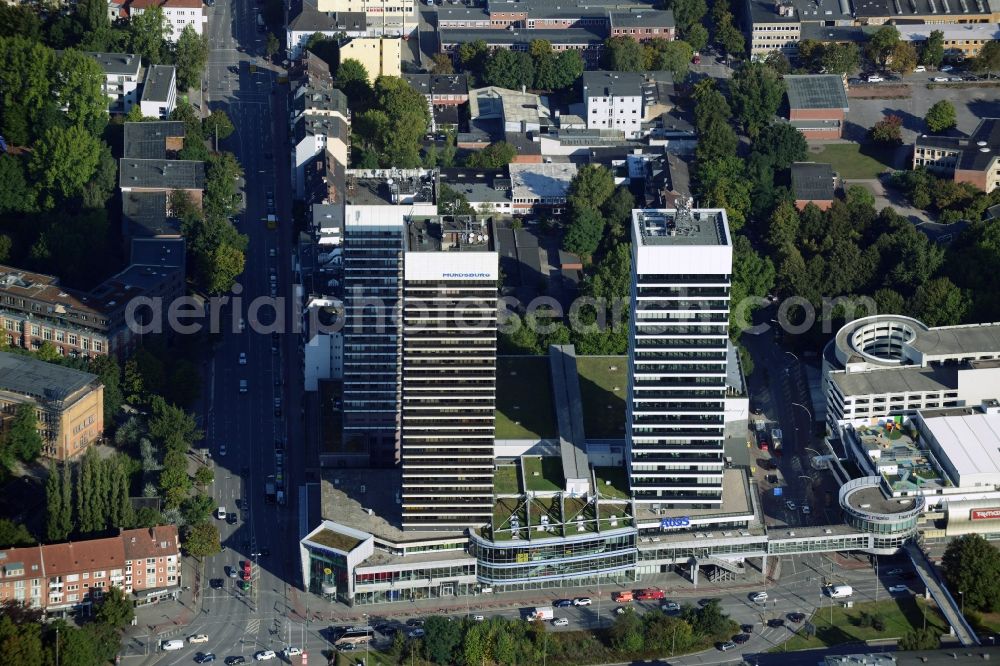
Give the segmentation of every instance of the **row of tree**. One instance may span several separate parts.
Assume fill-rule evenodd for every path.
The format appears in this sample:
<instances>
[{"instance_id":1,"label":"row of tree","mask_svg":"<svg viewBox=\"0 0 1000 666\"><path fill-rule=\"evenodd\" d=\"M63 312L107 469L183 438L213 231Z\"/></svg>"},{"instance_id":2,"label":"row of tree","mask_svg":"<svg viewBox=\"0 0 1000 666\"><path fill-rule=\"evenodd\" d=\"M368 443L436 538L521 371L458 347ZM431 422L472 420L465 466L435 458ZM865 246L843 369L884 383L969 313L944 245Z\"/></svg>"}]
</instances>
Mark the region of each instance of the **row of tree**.
<instances>
[{"instance_id":1,"label":"row of tree","mask_svg":"<svg viewBox=\"0 0 1000 666\"><path fill-rule=\"evenodd\" d=\"M61 619L43 623L41 610L11 601L0 604L0 648L4 656L4 662L10 666L36 666L40 664L72 664L76 666L101 666L114 661L120 645L122 631L134 618L133 604L119 587L110 587L97 604L97 610L92 621L80 627Z\"/></svg>"},{"instance_id":2,"label":"row of tree","mask_svg":"<svg viewBox=\"0 0 1000 666\"><path fill-rule=\"evenodd\" d=\"M128 529L138 525L130 498L133 475L139 470L136 461L125 454L119 452L102 459L96 448L91 446L79 462L51 463L46 484L47 515L46 536L49 542L65 541L70 535L90 537L117 529Z\"/></svg>"},{"instance_id":3,"label":"row of tree","mask_svg":"<svg viewBox=\"0 0 1000 666\"><path fill-rule=\"evenodd\" d=\"M678 616L669 616L656 609L640 615L631 609L618 616L610 630L594 634L583 632L548 633L544 622L526 622L497 617L481 622L468 620L457 622L441 616L429 617L424 625L425 636L419 640L407 642L400 633L391 652L402 664L417 656L436 664L505 664L528 663L573 664L617 661L683 653L718 640L727 640L738 628L715 601L701 608L686 606Z\"/></svg>"},{"instance_id":4,"label":"row of tree","mask_svg":"<svg viewBox=\"0 0 1000 666\"><path fill-rule=\"evenodd\" d=\"M477 40L460 45L458 53L458 61L461 67L470 77L470 85L489 85L512 89L528 88L549 91L568 89L579 79L584 70L584 61L577 50L566 50L556 53L549 41L540 39L531 41L528 52L501 49L491 50L486 41ZM451 73L453 66L449 57L444 55L435 59L435 73Z\"/></svg>"}]
</instances>

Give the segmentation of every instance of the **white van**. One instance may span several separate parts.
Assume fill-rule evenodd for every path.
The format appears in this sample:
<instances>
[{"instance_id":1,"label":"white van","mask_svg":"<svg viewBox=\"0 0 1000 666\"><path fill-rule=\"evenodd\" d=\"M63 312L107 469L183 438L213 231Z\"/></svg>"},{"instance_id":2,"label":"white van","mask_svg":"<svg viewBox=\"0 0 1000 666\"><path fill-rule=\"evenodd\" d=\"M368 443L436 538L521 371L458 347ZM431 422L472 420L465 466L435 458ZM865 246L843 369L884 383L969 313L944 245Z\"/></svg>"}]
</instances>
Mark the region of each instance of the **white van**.
<instances>
[{"instance_id":1,"label":"white van","mask_svg":"<svg viewBox=\"0 0 1000 666\"><path fill-rule=\"evenodd\" d=\"M174 639L170 640L166 640L161 642L161 650L166 651L171 651L183 649L185 645L184 641L180 639Z\"/></svg>"},{"instance_id":2,"label":"white van","mask_svg":"<svg viewBox=\"0 0 1000 666\"><path fill-rule=\"evenodd\" d=\"M827 588L827 593L830 598L845 598L853 595L853 588L848 585L832 585Z\"/></svg>"}]
</instances>

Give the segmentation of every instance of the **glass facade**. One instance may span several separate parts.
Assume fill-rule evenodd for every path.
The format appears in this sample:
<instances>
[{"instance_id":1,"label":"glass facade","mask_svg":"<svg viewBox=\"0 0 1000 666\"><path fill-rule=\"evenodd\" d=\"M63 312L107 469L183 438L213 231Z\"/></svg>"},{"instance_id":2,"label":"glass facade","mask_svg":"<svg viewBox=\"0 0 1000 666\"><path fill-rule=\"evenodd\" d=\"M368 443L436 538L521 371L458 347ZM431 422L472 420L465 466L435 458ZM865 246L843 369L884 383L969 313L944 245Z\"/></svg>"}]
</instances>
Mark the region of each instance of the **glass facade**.
<instances>
[{"instance_id":1,"label":"glass facade","mask_svg":"<svg viewBox=\"0 0 1000 666\"><path fill-rule=\"evenodd\" d=\"M479 578L484 584L493 585L497 584L530 583L535 585L544 581L569 580L579 581L581 577L595 576L600 577L617 572L633 571L637 560L636 537L635 531L620 534L572 540L559 540L535 544L521 544L510 542L491 542L476 538L472 540L471 551L479 560Z\"/></svg>"},{"instance_id":2,"label":"glass facade","mask_svg":"<svg viewBox=\"0 0 1000 666\"><path fill-rule=\"evenodd\" d=\"M348 570L346 557L331 551L309 548L309 559L308 588L310 592L327 596L330 584L335 586L337 600L348 602Z\"/></svg>"}]
</instances>

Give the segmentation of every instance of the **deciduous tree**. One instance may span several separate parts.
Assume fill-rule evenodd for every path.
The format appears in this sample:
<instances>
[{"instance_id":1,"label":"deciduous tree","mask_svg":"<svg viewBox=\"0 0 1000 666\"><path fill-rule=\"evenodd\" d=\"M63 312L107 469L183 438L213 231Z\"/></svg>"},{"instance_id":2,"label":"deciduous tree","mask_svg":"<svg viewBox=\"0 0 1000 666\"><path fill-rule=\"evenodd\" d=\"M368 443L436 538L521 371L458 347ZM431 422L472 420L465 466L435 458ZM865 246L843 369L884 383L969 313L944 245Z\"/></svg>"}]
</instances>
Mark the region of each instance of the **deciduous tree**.
<instances>
[{"instance_id":1,"label":"deciduous tree","mask_svg":"<svg viewBox=\"0 0 1000 666\"><path fill-rule=\"evenodd\" d=\"M129 25L129 46L131 51L141 56L147 65L159 64L163 62L165 51L164 39L173 32L171 25L166 19L162 8L158 6L153 6L146 9L141 13L130 18Z\"/></svg>"},{"instance_id":2,"label":"deciduous tree","mask_svg":"<svg viewBox=\"0 0 1000 666\"><path fill-rule=\"evenodd\" d=\"M220 537L218 529L210 523L204 522L188 527L184 533L183 546L188 555L200 558L216 554L221 551Z\"/></svg>"},{"instance_id":3,"label":"deciduous tree","mask_svg":"<svg viewBox=\"0 0 1000 666\"><path fill-rule=\"evenodd\" d=\"M201 82L209 52L207 35L199 35L192 24L188 24L183 29L177 41L176 48L177 87L179 91L191 89L201 90Z\"/></svg>"},{"instance_id":4,"label":"deciduous tree","mask_svg":"<svg viewBox=\"0 0 1000 666\"><path fill-rule=\"evenodd\" d=\"M940 30L933 30L930 34L925 42L920 54L920 63L932 67L939 67L944 58L944 33Z\"/></svg>"},{"instance_id":5,"label":"deciduous tree","mask_svg":"<svg viewBox=\"0 0 1000 666\"><path fill-rule=\"evenodd\" d=\"M492 169L504 167L510 163L516 155L516 149L511 145L503 141L499 141L491 144L482 150L471 153L466 161L466 166L470 168L485 169Z\"/></svg>"},{"instance_id":6,"label":"deciduous tree","mask_svg":"<svg viewBox=\"0 0 1000 666\"><path fill-rule=\"evenodd\" d=\"M870 138L877 143L890 144L897 144L902 142L901 134L902 120L899 116L889 114L870 128L869 133Z\"/></svg>"},{"instance_id":7,"label":"deciduous tree","mask_svg":"<svg viewBox=\"0 0 1000 666\"><path fill-rule=\"evenodd\" d=\"M942 561L945 579L953 595L957 595L961 592L967 607L972 610L994 612L1000 609L1000 552L979 534L968 534L952 540L946 549Z\"/></svg>"},{"instance_id":8,"label":"deciduous tree","mask_svg":"<svg viewBox=\"0 0 1000 666\"><path fill-rule=\"evenodd\" d=\"M925 116L925 122L928 128L932 132L940 132L955 127L957 120L956 111L953 105L947 100L940 100L932 105L928 110Z\"/></svg>"},{"instance_id":9,"label":"deciduous tree","mask_svg":"<svg viewBox=\"0 0 1000 666\"><path fill-rule=\"evenodd\" d=\"M644 52L641 44L632 37L623 35L608 38L605 42L605 59L607 68L614 71L643 71L645 63Z\"/></svg>"},{"instance_id":10,"label":"deciduous tree","mask_svg":"<svg viewBox=\"0 0 1000 666\"><path fill-rule=\"evenodd\" d=\"M80 194L95 172L100 162L101 150L101 142L81 126L70 126L69 128L51 127L35 146L28 168L43 194L42 203L47 208L55 207L57 199L64 199Z\"/></svg>"},{"instance_id":11,"label":"deciduous tree","mask_svg":"<svg viewBox=\"0 0 1000 666\"><path fill-rule=\"evenodd\" d=\"M749 63L737 71L732 80L730 95L737 115L750 136L754 138L759 134L760 130L772 121L781 103L784 93L784 84L775 71L763 63Z\"/></svg>"},{"instance_id":12,"label":"deciduous tree","mask_svg":"<svg viewBox=\"0 0 1000 666\"><path fill-rule=\"evenodd\" d=\"M487 63L484 74L486 82L490 85L516 90L533 85L535 77L535 66L531 56L526 52L500 49L492 54Z\"/></svg>"}]
</instances>

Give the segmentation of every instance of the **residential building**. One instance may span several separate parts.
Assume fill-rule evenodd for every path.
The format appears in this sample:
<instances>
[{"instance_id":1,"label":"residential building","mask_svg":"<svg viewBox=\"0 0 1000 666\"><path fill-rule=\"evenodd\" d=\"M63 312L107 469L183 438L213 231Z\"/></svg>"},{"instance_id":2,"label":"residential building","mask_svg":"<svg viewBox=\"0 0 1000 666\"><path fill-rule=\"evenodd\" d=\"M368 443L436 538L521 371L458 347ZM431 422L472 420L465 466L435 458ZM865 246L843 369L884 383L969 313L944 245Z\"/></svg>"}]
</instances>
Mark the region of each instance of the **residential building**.
<instances>
[{"instance_id":1,"label":"residential building","mask_svg":"<svg viewBox=\"0 0 1000 666\"><path fill-rule=\"evenodd\" d=\"M465 74L442 75L434 74L404 74L403 77L411 87L423 94L427 100L431 119L431 131L436 132L445 127L457 127L459 118L458 106L468 102L469 97L468 80Z\"/></svg>"},{"instance_id":2,"label":"residential building","mask_svg":"<svg viewBox=\"0 0 1000 666\"><path fill-rule=\"evenodd\" d=\"M316 7L318 11L337 15L346 14L360 14L364 16L366 27L366 37L408 37L416 30L418 22L415 2L406 3L395 0L317 0Z\"/></svg>"},{"instance_id":3,"label":"residential building","mask_svg":"<svg viewBox=\"0 0 1000 666\"><path fill-rule=\"evenodd\" d=\"M324 13L316 10L314 6L302 0L291 0L288 14L289 18L286 30L287 57L291 60L297 60L302 54L312 34L319 33L330 39L341 39L345 37L368 37L366 15L362 12Z\"/></svg>"},{"instance_id":4,"label":"residential building","mask_svg":"<svg viewBox=\"0 0 1000 666\"><path fill-rule=\"evenodd\" d=\"M521 215L536 214L543 211L556 215L561 214L565 204L570 185L577 172L577 165L572 163L511 163L508 167L510 176L513 204L513 213Z\"/></svg>"},{"instance_id":5,"label":"residential building","mask_svg":"<svg viewBox=\"0 0 1000 666\"><path fill-rule=\"evenodd\" d=\"M205 34L207 23L207 13L202 0L127 0L126 8L129 18L139 15L149 8L158 7L162 8L168 29L165 36L166 40L176 43L185 27L191 25L197 35Z\"/></svg>"},{"instance_id":6,"label":"residential building","mask_svg":"<svg viewBox=\"0 0 1000 666\"><path fill-rule=\"evenodd\" d=\"M491 520L493 503L494 425L496 402L497 288L499 276L498 259L485 223L472 217L411 218L407 223L406 250L403 257L402 434L402 529L431 530L480 526Z\"/></svg>"},{"instance_id":7,"label":"residential building","mask_svg":"<svg viewBox=\"0 0 1000 666\"><path fill-rule=\"evenodd\" d=\"M205 185L205 166L203 162L186 160L122 158L119 162L119 186L123 194L135 192L163 192L168 194L174 191L185 191L193 202L200 205Z\"/></svg>"},{"instance_id":8,"label":"residential building","mask_svg":"<svg viewBox=\"0 0 1000 666\"><path fill-rule=\"evenodd\" d=\"M440 173L440 188L447 187L464 197L476 213L497 213L511 215L512 209L511 181L504 169L471 170L462 168L441 168ZM453 213L444 209L443 213Z\"/></svg>"},{"instance_id":9,"label":"residential building","mask_svg":"<svg viewBox=\"0 0 1000 666\"><path fill-rule=\"evenodd\" d=\"M154 118L166 120L176 105L176 68L171 65L153 65L148 68L139 101L140 107L143 117Z\"/></svg>"},{"instance_id":10,"label":"residential building","mask_svg":"<svg viewBox=\"0 0 1000 666\"><path fill-rule=\"evenodd\" d=\"M325 251L329 249L321 246L338 246L342 244L344 223L344 196L346 181L346 167L328 153L322 153L305 167L305 178L306 186L305 201L309 202L312 224L312 235L317 245Z\"/></svg>"},{"instance_id":11,"label":"residential building","mask_svg":"<svg viewBox=\"0 0 1000 666\"><path fill-rule=\"evenodd\" d=\"M940 136L920 135L916 140L914 149L913 164L914 169L922 167L943 177L952 178L957 182L971 184L986 192L992 192L1000 183L1000 169L997 165L997 161L1000 156L1000 118L982 118L970 136Z\"/></svg>"},{"instance_id":12,"label":"residential building","mask_svg":"<svg viewBox=\"0 0 1000 666\"><path fill-rule=\"evenodd\" d=\"M337 116L306 114L297 117L292 126L291 139L291 169L295 196L302 199L305 195L306 187L305 169L307 164L321 154L325 153L345 167L348 161L348 146L350 139L347 123Z\"/></svg>"},{"instance_id":13,"label":"residential building","mask_svg":"<svg viewBox=\"0 0 1000 666\"><path fill-rule=\"evenodd\" d=\"M341 62L350 59L360 62L364 67L368 75L368 82L373 85L379 76L401 76L401 56L403 40L399 38L377 37L370 38L354 38L340 45L339 56Z\"/></svg>"},{"instance_id":14,"label":"residential building","mask_svg":"<svg viewBox=\"0 0 1000 666\"><path fill-rule=\"evenodd\" d=\"M729 302L732 273L732 242L724 209L691 209L685 207L673 210L635 209L632 216L633 262L627 409L627 465L634 502L669 509L721 507L723 500L725 405L727 391Z\"/></svg>"},{"instance_id":15,"label":"residential building","mask_svg":"<svg viewBox=\"0 0 1000 666\"><path fill-rule=\"evenodd\" d=\"M807 140L837 139L842 136L843 128L849 106L843 77L836 75L786 75L784 79L789 107L789 123L800 131Z\"/></svg>"},{"instance_id":16,"label":"residential building","mask_svg":"<svg viewBox=\"0 0 1000 666\"><path fill-rule=\"evenodd\" d=\"M660 98L667 98L669 93L662 89L673 89L672 77L667 72L654 72L644 73L632 72L586 71L583 75L582 82L587 128L593 130L610 130L623 131L625 139L637 139L645 134L643 125L664 110Z\"/></svg>"},{"instance_id":17,"label":"residential building","mask_svg":"<svg viewBox=\"0 0 1000 666\"><path fill-rule=\"evenodd\" d=\"M840 329L824 349L822 386L826 399L826 418L832 429L843 423L867 423L880 419L914 414L918 410L979 405L985 400L997 397L1000 380L1000 323L939 327L929 327L915 319L898 315L877 315L854 320Z\"/></svg>"},{"instance_id":18,"label":"residential building","mask_svg":"<svg viewBox=\"0 0 1000 666\"><path fill-rule=\"evenodd\" d=\"M141 74L141 58L134 54L105 53L87 52L88 56L94 58L104 71L105 77L103 88L109 99L109 113L128 113L137 101Z\"/></svg>"},{"instance_id":19,"label":"residential building","mask_svg":"<svg viewBox=\"0 0 1000 666\"><path fill-rule=\"evenodd\" d=\"M810 204L814 205L822 210L826 210L832 206L835 196L836 177L829 163L797 162L792 164L790 169L792 190L796 206L800 211Z\"/></svg>"},{"instance_id":20,"label":"residential building","mask_svg":"<svg viewBox=\"0 0 1000 666\"><path fill-rule=\"evenodd\" d=\"M165 597L175 597L181 588L181 564L177 526L167 525L147 529L123 530L119 536L63 543L6 549L0 552L0 570L4 583L0 588L0 602L21 602L49 613L90 607L96 601L100 601L112 586L119 587L137 604L149 603Z\"/></svg>"},{"instance_id":21,"label":"residential building","mask_svg":"<svg viewBox=\"0 0 1000 666\"><path fill-rule=\"evenodd\" d=\"M307 299L305 310L308 314L305 336L307 341L303 348L304 391L318 392L321 380L343 380L343 357L344 335L339 331L334 329L336 321L343 316L343 301L338 298L321 297L315 296Z\"/></svg>"},{"instance_id":22,"label":"residential building","mask_svg":"<svg viewBox=\"0 0 1000 666\"><path fill-rule=\"evenodd\" d=\"M51 459L65 461L80 455L103 435L104 420L103 387L96 375L18 354L0 352L0 429L21 405L32 405L38 418L38 429L43 441L42 454Z\"/></svg>"}]
</instances>

